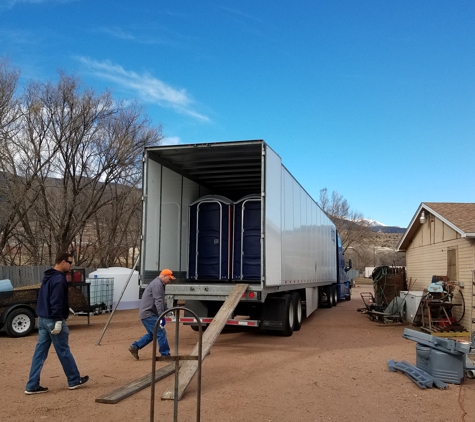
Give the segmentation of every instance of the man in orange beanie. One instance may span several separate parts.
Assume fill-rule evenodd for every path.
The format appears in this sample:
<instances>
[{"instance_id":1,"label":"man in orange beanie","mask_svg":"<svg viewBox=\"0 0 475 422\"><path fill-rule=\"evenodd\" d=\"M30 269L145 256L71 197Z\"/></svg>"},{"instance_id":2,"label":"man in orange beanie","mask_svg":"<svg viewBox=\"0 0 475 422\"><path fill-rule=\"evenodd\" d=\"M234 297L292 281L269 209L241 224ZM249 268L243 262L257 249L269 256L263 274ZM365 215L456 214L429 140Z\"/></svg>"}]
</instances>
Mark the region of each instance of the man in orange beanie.
<instances>
[{"instance_id":1,"label":"man in orange beanie","mask_svg":"<svg viewBox=\"0 0 475 422\"><path fill-rule=\"evenodd\" d=\"M138 351L153 341L153 334L155 326L159 316L167 309L164 298L165 292L165 287L171 280L175 278L172 271L168 269L164 269L147 287L143 293L139 310L139 317L147 331L143 337L136 341L129 347L129 351L136 360L139 360ZM163 317L157 332L157 338L160 354L163 356L170 356L170 351L165 328L165 319Z\"/></svg>"}]
</instances>

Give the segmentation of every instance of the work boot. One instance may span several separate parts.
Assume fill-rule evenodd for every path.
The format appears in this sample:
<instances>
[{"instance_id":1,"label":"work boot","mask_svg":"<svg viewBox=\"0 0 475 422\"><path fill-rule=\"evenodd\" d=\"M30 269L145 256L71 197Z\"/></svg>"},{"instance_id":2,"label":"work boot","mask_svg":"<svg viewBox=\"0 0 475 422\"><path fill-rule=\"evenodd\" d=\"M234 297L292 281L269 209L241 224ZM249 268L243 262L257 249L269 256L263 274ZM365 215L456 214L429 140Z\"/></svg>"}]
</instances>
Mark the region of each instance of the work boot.
<instances>
[{"instance_id":1,"label":"work boot","mask_svg":"<svg viewBox=\"0 0 475 422\"><path fill-rule=\"evenodd\" d=\"M129 348L129 351L136 360L139 360L138 349L131 345Z\"/></svg>"}]
</instances>

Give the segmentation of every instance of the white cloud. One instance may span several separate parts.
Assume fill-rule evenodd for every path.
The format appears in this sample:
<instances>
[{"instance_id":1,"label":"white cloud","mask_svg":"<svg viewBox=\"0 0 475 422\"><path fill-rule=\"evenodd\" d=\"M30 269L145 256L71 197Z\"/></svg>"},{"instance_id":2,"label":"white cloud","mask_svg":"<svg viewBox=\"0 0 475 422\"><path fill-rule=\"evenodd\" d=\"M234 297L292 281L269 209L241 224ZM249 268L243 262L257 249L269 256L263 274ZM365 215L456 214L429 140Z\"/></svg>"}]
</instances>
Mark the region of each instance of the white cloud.
<instances>
[{"instance_id":1,"label":"white cloud","mask_svg":"<svg viewBox=\"0 0 475 422\"><path fill-rule=\"evenodd\" d=\"M117 38L125 40L135 40L136 38L135 36L122 30L122 29L117 27L111 28L107 27L103 27L99 29L99 31Z\"/></svg>"},{"instance_id":2,"label":"white cloud","mask_svg":"<svg viewBox=\"0 0 475 422\"><path fill-rule=\"evenodd\" d=\"M171 45L175 44L168 39L160 37L152 37L147 34L144 35L141 31L134 32L130 32L126 31L119 27L103 27L96 28L94 31L108 35L108 36L122 40L148 45Z\"/></svg>"},{"instance_id":3,"label":"white cloud","mask_svg":"<svg viewBox=\"0 0 475 422\"><path fill-rule=\"evenodd\" d=\"M34 4L49 3L53 2L60 3L70 3L78 0L3 0L3 6L10 8L20 3L30 3Z\"/></svg>"},{"instance_id":4,"label":"white cloud","mask_svg":"<svg viewBox=\"0 0 475 422\"><path fill-rule=\"evenodd\" d=\"M164 107L171 108L180 113L188 115L202 121L209 121L208 117L199 113L193 109L193 100L188 94L185 89L177 89L147 73L139 74L133 71L128 71L119 65L114 64L109 61L100 62L84 57L78 59L86 66L87 71L100 78L110 81L114 83L123 89L134 92L141 100Z\"/></svg>"},{"instance_id":5,"label":"white cloud","mask_svg":"<svg viewBox=\"0 0 475 422\"><path fill-rule=\"evenodd\" d=\"M181 139L179 137L173 136L171 137L166 137L162 139L161 145L177 145L181 143Z\"/></svg>"}]
</instances>

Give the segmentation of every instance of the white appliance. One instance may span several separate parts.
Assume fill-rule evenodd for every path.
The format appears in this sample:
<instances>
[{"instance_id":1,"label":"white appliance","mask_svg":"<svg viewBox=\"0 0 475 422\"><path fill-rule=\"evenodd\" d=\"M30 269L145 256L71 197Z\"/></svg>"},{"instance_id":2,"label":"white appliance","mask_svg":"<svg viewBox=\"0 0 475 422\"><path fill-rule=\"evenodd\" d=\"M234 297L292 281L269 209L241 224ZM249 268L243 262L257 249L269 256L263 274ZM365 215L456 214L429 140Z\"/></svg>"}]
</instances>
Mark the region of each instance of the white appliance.
<instances>
[{"instance_id":1,"label":"white appliance","mask_svg":"<svg viewBox=\"0 0 475 422\"><path fill-rule=\"evenodd\" d=\"M113 297L113 308L115 307L130 275L131 277L118 306L116 310L138 309L140 305L139 292L138 271L120 267L110 267L108 268L100 268L95 271L90 273L88 277L91 278L114 278L113 290L114 288Z\"/></svg>"},{"instance_id":2,"label":"white appliance","mask_svg":"<svg viewBox=\"0 0 475 422\"><path fill-rule=\"evenodd\" d=\"M412 323L417 312L421 299L424 295L424 291L400 291L400 297L405 298L406 302L406 320L411 323Z\"/></svg>"}]
</instances>

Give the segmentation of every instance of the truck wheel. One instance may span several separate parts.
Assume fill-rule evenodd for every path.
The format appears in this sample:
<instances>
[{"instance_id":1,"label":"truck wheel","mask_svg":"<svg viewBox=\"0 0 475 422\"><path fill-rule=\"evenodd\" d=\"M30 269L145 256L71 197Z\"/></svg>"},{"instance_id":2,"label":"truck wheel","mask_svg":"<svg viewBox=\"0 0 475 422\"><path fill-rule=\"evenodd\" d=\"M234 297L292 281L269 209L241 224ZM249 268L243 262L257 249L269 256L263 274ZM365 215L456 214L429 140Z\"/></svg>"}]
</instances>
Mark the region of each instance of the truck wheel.
<instances>
[{"instance_id":1,"label":"truck wheel","mask_svg":"<svg viewBox=\"0 0 475 422\"><path fill-rule=\"evenodd\" d=\"M349 289L349 293L346 295L345 300L350 301L351 299L351 289Z\"/></svg>"},{"instance_id":2,"label":"truck wheel","mask_svg":"<svg viewBox=\"0 0 475 422\"><path fill-rule=\"evenodd\" d=\"M303 315L302 310L302 301L299 293L295 292L293 293L292 294L292 301L294 309L294 325L293 330L295 331L299 331L301 327Z\"/></svg>"},{"instance_id":3,"label":"truck wheel","mask_svg":"<svg viewBox=\"0 0 475 422\"><path fill-rule=\"evenodd\" d=\"M8 334L12 337L23 337L29 335L33 330L35 326L35 317L33 313L28 309L24 308L20 308L14 310L8 314L6 321L6 330Z\"/></svg>"},{"instance_id":4,"label":"truck wheel","mask_svg":"<svg viewBox=\"0 0 475 422\"><path fill-rule=\"evenodd\" d=\"M323 300L325 295L326 301L324 302L322 302L322 307L325 308L332 308L333 306L333 301L332 299L333 295L332 291L332 287L331 285L327 285L322 288L323 289L324 297L322 294L321 299L322 300Z\"/></svg>"},{"instance_id":5,"label":"truck wheel","mask_svg":"<svg viewBox=\"0 0 475 422\"><path fill-rule=\"evenodd\" d=\"M199 332L199 326L197 325L191 325L191 329L196 332ZM202 325L202 332L204 333L206 330L208 326L209 325Z\"/></svg>"},{"instance_id":6,"label":"truck wheel","mask_svg":"<svg viewBox=\"0 0 475 422\"><path fill-rule=\"evenodd\" d=\"M338 286L336 285L331 285L332 289L331 296L332 306L337 306L338 302Z\"/></svg>"},{"instance_id":7,"label":"truck wheel","mask_svg":"<svg viewBox=\"0 0 475 422\"><path fill-rule=\"evenodd\" d=\"M292 297L289 293L285 295L285 307L284 326L284 330L280 333L284 336L291 336L294 330L295 312Z\"/></svg>"}]
</instances>

